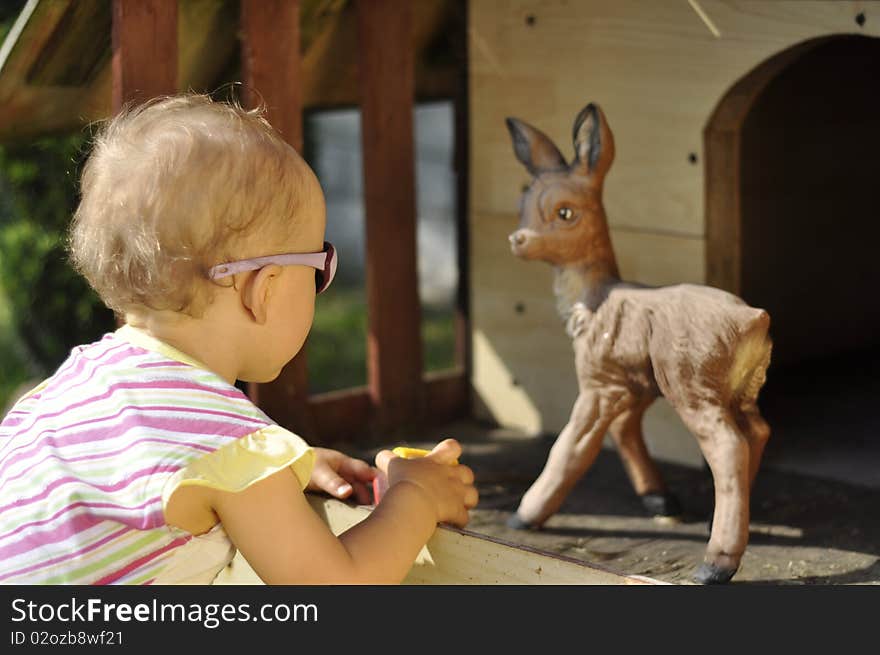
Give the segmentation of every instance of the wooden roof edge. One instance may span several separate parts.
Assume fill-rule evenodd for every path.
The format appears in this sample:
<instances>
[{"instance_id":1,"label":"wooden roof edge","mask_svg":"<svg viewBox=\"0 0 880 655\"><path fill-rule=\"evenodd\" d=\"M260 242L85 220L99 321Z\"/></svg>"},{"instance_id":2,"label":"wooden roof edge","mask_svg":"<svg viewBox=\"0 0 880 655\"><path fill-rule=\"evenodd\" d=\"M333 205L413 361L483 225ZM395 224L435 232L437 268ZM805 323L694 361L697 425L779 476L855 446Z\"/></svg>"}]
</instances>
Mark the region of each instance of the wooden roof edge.
<instances>
[{"instance_id":1,"label":"wooden roof edge","mask_svg":"<svg viewBox=\"0 0 880 655\"><path fill-rule=\"evenodd\" d=\"M69 41L83 38L96 28L83 23L91 16L72 0L28 0L0 47L0 142L15 142L77 128L106 115L109 110L110 76L110 58L103 55L99 68L70 64L70 48L77 49ZM356 32L354 5L340 3L330 8L335 10L312 19L313 34L302 61L304 70L303 105L305 109L358 106L357 52L351 48ZM179 29L188 35L179 52L179 89L209 92L229 82L231 48L236 48L238 27L231 20L230 7L236 7L235 0L226 0L209 12L203 11L205 5L214 6L209 0L192 0L181 3ZM426 0L423 11L418 13L413 37L416 50L416 101L456 97L461 87L460 63L452 58L437 60L428 52L436 38L447 38L450 21L460 19L457 0Z\"/></svg>"},{"instance_id":2,"label":"wooden roof edge","mask_svg":"<svg viewBox=\"0 0 880 655\"><path fill-rule=\"evenodd\" d=\"M41 0L27 0L26 6L22 9L6 36L0 48L0 79L2 79L3 72L10 55L17 44L21 35L30 19L34 13Z\"/></svg>"}]
</instances>

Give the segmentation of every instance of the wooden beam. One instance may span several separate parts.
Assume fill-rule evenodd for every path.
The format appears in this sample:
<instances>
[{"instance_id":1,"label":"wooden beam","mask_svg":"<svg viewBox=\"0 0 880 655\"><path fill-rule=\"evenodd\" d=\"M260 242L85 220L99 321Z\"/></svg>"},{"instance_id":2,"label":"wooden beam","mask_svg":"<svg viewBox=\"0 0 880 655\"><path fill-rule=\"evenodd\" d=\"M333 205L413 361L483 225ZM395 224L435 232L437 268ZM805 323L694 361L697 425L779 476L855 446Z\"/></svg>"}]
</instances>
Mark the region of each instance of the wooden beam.
<instances>
[{"instance_id":1,"label":"wooden beam","mask_svg":"<svg viewBox=\"0 0 880 655\"><path fill-rule=\"evenodd\" d=\"M27 3L0 48L0 142L31 140L40 134L81 128L85 124L111 114L111 39L112 3L108 0L35 0ZM353 3L309 1L301 9L302 89L303 108L353 107L358 101L355 41L357 33L356 9ZM212 0L189 0L179 4L178 33L187 37L178 42L178 89L211 90L240 74L236 58L240 59L239 2ZM422 99L447 99L454 96L458 62L426 55L448 29L448 0L419 0L415 31L417 59L416 97ZM107 45L92 79L76 86L54 84L36 86L27 80L36 71L45 79L39 63L47 46L51 51L53 67L58 64L82 71L80 61L70 63L70 53L91 52L97 44ZM102 32L101 21L106 21L106 33ZM56 33L60 41L52 48Z\"/></svg>"},{"instance_id":2,"label":"wooden beam","mask_svg":"<svg viewBox=\"0 0 880 655\"><path fill-rule=\"evenodd\" d=\"M707 284L726 290L737 295L741 293L742 271L740 175L740 136L738 132L729 131L705 130L704 135L706 230L706 242L705 259Z\"/></svg>"},{"instance_id":3,"label":"wooden beam","mask_svg":"<svg viewBox=\"0 0 880 655\"><path fill-rule=\"evenodd\" d=\"M243 100L249 108L265 104L267 119L298 152L302 147L302 122L300 40L300 0L242 0L241 5Z\"/></svg>"},{"instance_id":4,"label":"wooden beam","mask_svg":"<svg viewBox=\"0 0 880 655\"><path fill-rule=\"evenodd\" d=\"M593 564L516 545L465 530L440 525L420 553L403 584L442 585L490 584L495 585L552 585L556 584L601 585L666 584L648 577L624 575ZM372 507L355 506L325 497L309 494L308 499L313 508L337 536L368 517ZM219 574L214 584L241 585L263 583L244 558L239 553L228 567Z\"/></svg>"},{"instance_id":5,"label":"wooden beam","mask_svg":"<svg viewBox=\"0 0 880 655\"><path fill-rule=\"evenodd\" d=\"M424 383L424 397L423 422L429 425L437 425L465 417L470 415L470 395L471 389L470 378L463 367L450 370L426 373Z\"/></svg>"},{"instance_id":6,"label":"wooden beam","mask_svg":"<svg viewBox=\"0 0 880 655\"><path fill-rule=\"evenodd\" d=\"M243 103L249 107L265 106L267 121L298 151L302 150L302 121L300 39L300 0L241 0ZM273 382L264 384L250 383L248 389L251 399L278 423L315 442L317 436L314 421L308 405L308 380L305 343L302 349Z\"/></svg>"},{"instance_id":7,"label":"wooden beam","mask_svg":"<svg viewBox=\"0 0 880 655\"><path fill-rule=\"evenodd\" d=\"M177 0L113 0L112 11L112 109L115 114L127 103L139 103L154 97L177 92L178 46L178 11Z\"/></svg>"},{"instance_id":8,"label":"wooden beam","mask_svg":"<svg viewBox=\"0 0 880 655\"><path fill-rule=\"evenodd\" d=\"M353 441L370 434L373 414L371 395L368 388L361 387L312 395L309 400L316 432L324 444L342 441ZM470 381L461 367L451 370L426 374L424 381L420 383L419 396L424 399L424 408L420 418L425 424L438 425L469 415Z\"/></svg>"},{"instance_id":9,"label":"wooden beam","mask_svg":"<svg viewBox=\"0 0 880 655\"><path fill-rule=\"evenodd\" d=\"M414 61L412 41L413 6L409 0L358 0L358 41L366 220L366 283L368 303L368 381L371 399L375 409L375 426L380 429L407 424L415 419L419 410L423 361L420 328L420 307L417 283L415 185L413 132Z\"/></svg>"},{"instance_id":10,"label":"wooden beam","mask_svg":"<svg viewBox=\"0 0 880 655\"><path fill-rule=\"evenodd\" d=\"M457 68L458 82L454 100L454 166L456 178L456 235L457 241L456 260L458 272L458 285L456 291L455 322L455 364L464 369L465 376L470 380L472 369L471 330L470 311L470 264L469 227L468 220L470 203L469 146L469 81L467 25L467 0L457 0L456 5L453 44L454 59L460 63ZM471 413L472 403L469 384L462 408L467 414Z\"/></svg>"},{"instance_id":11,"label":"wooden beam","mask_svg":"<svg viewBox=\"0 0 880 655\"><path fill-rule=\"evenodd\" d=\"M309 402L314 420L316 432L324 444L342 441L352 441L368 433L372 410L369 394L367 388L359 387L339 391L317 394L310 397Z\"/></svg>"}]
</instances>

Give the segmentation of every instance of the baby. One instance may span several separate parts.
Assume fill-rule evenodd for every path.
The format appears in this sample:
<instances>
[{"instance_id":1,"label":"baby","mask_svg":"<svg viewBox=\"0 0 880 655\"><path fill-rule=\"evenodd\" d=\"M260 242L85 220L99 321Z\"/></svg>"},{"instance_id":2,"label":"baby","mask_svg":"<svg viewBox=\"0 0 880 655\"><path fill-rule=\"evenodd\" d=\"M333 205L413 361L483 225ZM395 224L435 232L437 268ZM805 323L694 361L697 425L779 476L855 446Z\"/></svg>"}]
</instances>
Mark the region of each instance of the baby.
<instances>
[{"instance_id":1,"label":"baby","mask_svg":"<svg viewBox=\"0 0 880 655\"><path fill-rule=\"evenodd\" d=\"M439 521L464 526L478 499L471 469L456 463L461 450L456 440L444 440L422 459L405 460L384 451L376 455L376 468L332 450L309 447L300 437L277 425L234 386L236 380L271 382L303 345L313 320L315 296L329 286L336 268L336 252L324 241L325 205L320 185L308 166L257 113L194 94L157 100L114 118L99 135L82 175L82 196L72 224L70 242L73 264L125 324L99 341L75 348L55 374L17 402L0 425L0 584L210 583L239 549L263 581L272 584L380 584L401 582ZM311 508L302 491L310 489L368 502L367 486L381 470L389 482L381 502L367 519L336 538Z\"/></svg>"}]
</instances>

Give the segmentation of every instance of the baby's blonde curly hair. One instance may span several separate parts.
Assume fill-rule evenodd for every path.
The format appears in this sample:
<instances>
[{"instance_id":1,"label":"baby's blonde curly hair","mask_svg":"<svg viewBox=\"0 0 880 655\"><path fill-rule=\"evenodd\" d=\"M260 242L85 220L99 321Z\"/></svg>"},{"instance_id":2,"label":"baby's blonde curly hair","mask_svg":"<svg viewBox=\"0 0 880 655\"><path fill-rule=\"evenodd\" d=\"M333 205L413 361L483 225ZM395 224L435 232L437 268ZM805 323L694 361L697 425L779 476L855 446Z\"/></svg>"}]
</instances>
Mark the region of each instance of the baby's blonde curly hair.
<instances>
[{"instance_id":1,"label":"baby's blonde curly hair","mask_svg":"<svg viewBox=\"0 0 880 655\"><path fill-rule=\"evenodd\" d=\"M69 248L73 264L110 308L121 314L134 310L169 310L199 316L210 301L213 285L206 275L211 266L226 261L281 252L296 235L298 210L311 186L304 178L310 173L297 154L265 120L259 110L248 111L232 103L215 102L207 96L190 94L157 99L117 115L99 131L81 178L81 200L73 218L69 236Z\"/></svg>"}]
</instances>

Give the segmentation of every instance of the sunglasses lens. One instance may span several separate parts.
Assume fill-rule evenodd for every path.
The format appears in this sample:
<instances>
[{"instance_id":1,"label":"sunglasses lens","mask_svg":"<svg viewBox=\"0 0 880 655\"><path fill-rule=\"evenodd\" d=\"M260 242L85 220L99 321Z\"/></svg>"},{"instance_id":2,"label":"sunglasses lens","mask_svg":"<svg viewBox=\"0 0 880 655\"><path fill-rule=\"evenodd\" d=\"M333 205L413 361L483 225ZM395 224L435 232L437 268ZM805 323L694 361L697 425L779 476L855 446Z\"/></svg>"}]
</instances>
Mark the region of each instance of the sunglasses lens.
<instances>
[{"instance_id":1,"label":"sunglasses lens","mask_svg":"<svg viewBox=\"0 0 880 655\"><path fill-rule=\"evenodd\" d=\"M327 289L332 282L336 272L338 262L335 249L330 243L325 242L324 246L326 254L324 271L316 270L316 293L320 293Z\"/></svg>"},{"instance_id":2,"label":"sunglasses lens","mask_svg":"<svg viewBox=\"0 0 880 655\"><path fill-rule=\"evenodd\" d=\"M324 251L326 255L324 270L316 270L315 276L316 286L316 293L320 293L326 290L332 282L336 272L338 262L335 248L328 242L324 242Z\"/></svg>"}]
</instances>

